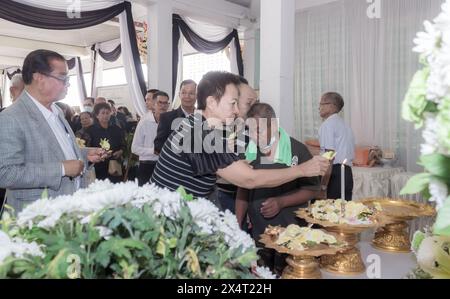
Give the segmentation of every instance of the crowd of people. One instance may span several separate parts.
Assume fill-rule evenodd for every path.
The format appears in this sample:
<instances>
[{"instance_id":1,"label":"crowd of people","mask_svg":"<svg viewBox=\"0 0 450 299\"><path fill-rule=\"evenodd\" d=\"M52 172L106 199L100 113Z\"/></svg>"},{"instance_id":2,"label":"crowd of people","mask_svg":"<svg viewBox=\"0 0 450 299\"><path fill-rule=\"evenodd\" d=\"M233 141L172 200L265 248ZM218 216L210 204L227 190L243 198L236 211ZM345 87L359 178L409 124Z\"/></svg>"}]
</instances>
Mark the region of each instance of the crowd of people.
<instances>
[{"instance_id":1,"label":"crowd of people","mask_svg":"<svg viewBox=\"0 0 450 299\"><path fill-rule=\"evenodd\" d=\"M346 200L351 199L353 185L351 162L354 155L354 139L352 131L339 115L344 105L343 98L336 92L325 93L320 100L319 114L324 120L319 132L321 152L334 151L337 157L331 162L320 155L313 156L304 144L292 137L280 126L274 109L268 103L260 103L255 91L244 78L227 72L213 71L206 74L198 84L192 80L186 80L181 83L179 95L182 106L170 111L170 96L164 91L149 89L145 97L147 112L137 122L126 107L116 107L113 101L101 97L85 99L81 113L75 115L69 106L59 101L66 96L69 78L65 58L53 51L37 50L29 54L24 61L21 78L13 78L11 94L15 103L0 113L0 188L6 189L6 202L18 212L28 203L41 197L46 188L50 197L72 193L89 184L88 175L95 168L95 178L119 182L124 179L122 162L128 146L126 136L133 134L130 151L138 157L137 179L140 186L150 183L175 191L180 186L196 197L210 198L224 210L229 210L235 214L242 229L249 231L257 242L260 235L268 225L288 225L294 223L303 225L293 212L297 209L318 198L323 184L327 186L327 198L340 198L340 168L346 158ZM283 257L263 249L260 253L262 263L277 271L283 267ZM101 147L104 140L109 142L109 149Z\"/></svg>"}]
</instances>

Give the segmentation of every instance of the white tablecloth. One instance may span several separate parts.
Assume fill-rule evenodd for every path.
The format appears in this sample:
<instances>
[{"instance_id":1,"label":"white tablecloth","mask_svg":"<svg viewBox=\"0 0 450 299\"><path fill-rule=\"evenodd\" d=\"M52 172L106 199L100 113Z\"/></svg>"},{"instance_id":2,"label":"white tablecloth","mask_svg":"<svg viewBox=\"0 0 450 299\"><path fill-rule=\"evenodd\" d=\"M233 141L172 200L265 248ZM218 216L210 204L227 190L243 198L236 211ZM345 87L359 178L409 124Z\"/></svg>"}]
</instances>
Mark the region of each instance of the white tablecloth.
<instances>
[{"instance_id":1,"label":"white tablecloth","mask_svg":"<svg viewBox=\"0 0 450 299\"><path fill-rule=\"evenodd\" d=\"M352 167L353 177L354 181L353 194L353 199L359 199L375 197L391 197L391 178L396 174L400 173L404 171L402 167L392 168L374 167L370 168L360 167Z\"/></svg>"},{"instance_id":2,"label":"white tablecloth","mask_svg":"<svg viewBox=\"0 0 450 299\"><path fill-rule=\"evenodd\" d=\"M367 241L363 241L358 244L360 249L362 258L367 268L366 272L359 275L348 276L338 275L327 272L322 269L322 278L327 279L373 279L377 278L386 279L398 279L405 278L407 274L417 267L416 259L413 253L389 253L378 250L372 247L371 243ZM379 264L379 270L380 277L376 277L376 271L372 270Z\"/></svg>"}]
</instances>

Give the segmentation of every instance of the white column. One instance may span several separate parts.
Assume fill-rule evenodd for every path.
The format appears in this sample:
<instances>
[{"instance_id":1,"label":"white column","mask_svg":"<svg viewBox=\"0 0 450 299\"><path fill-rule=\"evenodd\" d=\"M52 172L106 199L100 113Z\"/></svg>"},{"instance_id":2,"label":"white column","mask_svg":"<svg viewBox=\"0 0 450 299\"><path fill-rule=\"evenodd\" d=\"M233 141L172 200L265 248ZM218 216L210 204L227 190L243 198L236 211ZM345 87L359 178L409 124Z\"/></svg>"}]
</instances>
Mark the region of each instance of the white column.
<instances>
[{"instance_id":1,"label":"white column","mask_svg":"<svg viewBox=\"0 0 450 299\"><path fill-rule=\"evenodd\" d=\"M148 88L156 88L171 95L172 89L172 24L173 0L154 0L149 3L148 10L148 39L147 43L148 53Z\"/></svg>"},{"instance_id":2,"label":"white column","mask_svg":"<svg viewBox=\"0 0 450 299\"><path fill-rule=\"evenodd\" d=\"M249 84L253 87L257 86L256 81L255 73L256 69L256 30L252 28L244 31L244 51L243 55L244 67L244 77L248 80Z\"/></svg>"},{"instance_id":3,"label":"white column","mask_svg":"<svg viewBox=\"0 0 450 299\"><path fill-rule=\"evenodd\" d=\"M281 126L291 135L294 133L294 87L295 23L295 0L261 0L261 17L260 19L261 27L260 89L260 97L262 102L266 102L272 105L280 121Z\"/></svg>"}]
</instances>

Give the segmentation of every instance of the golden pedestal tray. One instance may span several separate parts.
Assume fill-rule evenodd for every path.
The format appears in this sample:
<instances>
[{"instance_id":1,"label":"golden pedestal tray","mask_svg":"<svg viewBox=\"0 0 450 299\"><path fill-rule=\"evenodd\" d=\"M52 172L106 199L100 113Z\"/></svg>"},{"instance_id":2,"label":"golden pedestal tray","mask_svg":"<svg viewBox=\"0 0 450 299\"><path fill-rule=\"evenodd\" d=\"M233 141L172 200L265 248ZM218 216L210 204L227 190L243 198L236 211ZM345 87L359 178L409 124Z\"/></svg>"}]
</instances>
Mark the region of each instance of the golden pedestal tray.
<instances>
[{"instance_id":1,"label":"golden pedestal tray","mask_svg":"<svg viewBox=\"0 0 450 299\"><path fill-rule=\"evenodd\" d=\"M304 219L310 223L322 226L326 231L334 233L340 236L340 238L349 244L345 251L339 252L334 255L326 255L322 256L320 261L321 265L326 271L338 274L347 275L356 275L364 272L366 268L361 256L360 250L357 246L359 239L359 234L367 229L382 226L385 222L381 223L379 220L370 224L360 224L356 225L346 224L339 224L327 221L324 221L313 218L307 208L304 209L299 209L296 213L297 217Z\"/></svg>"},{"instance_id":2,"label":"golden pedestal tray","mask_svg":"<svg viewBox=\"0 0 450 299\"><path fill-rule=\"evenodd\" d=\"M331 233L335 237L338 242L342 242L341 246L329 246L324 244L320 244L312 248L300 251L296 250L292 250L286 247L276 244L276 236L266 234L262 234L260 241L267 248L273 249L281 253L285 253L290 255L286 260L288 266L283 270L282 277L284 279L320 279L322 276L319 268L319 264L317 257L324 255L332 255L337 253L340 251L345 250L347 245L338 235Z\"/></svg>"},{"instance_id":3,"label":"golden pedestal tray","mask_svg":"<svg viewBox=\"0 0 450 299\"><path fill-rule=\"evenodd\" d=\"M384 251L393 252L410 252L410 241L408 232L409 228L408 221L418 217L434 216L436 212L434 208L431 205L408 200L385 198L370 198L357 201L364 204L369 205L379 204L382 208L381 212L388 223L383 227L379 228L376 232L372 244L376 248Z\"/></svg>"}]
</instances>

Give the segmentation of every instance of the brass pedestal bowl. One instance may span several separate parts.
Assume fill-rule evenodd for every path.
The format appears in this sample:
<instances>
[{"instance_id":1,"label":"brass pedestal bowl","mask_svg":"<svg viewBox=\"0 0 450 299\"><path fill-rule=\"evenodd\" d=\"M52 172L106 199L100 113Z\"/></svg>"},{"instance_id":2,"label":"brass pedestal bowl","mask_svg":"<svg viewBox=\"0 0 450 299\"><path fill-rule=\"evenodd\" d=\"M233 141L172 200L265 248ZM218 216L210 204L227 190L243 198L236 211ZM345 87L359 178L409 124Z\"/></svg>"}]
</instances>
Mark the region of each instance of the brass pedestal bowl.
<instances>
[{"instance_id":1,"label":"brass pedestal bowl","mask_svg":"<svg viewBox=\"0 0 450 299\"><path fill-rule=\"evenodd\" d=\"M323 255L333 255L345 249L347 245L339 236L332 233L327 233L333 235L340 244L335 246L336 245L319 244L311 248L299 251L300 250L293 250L281 245L276 244L277 236L262 233L260 241L267 248L273 249L280 253L284 253L290 256L285 260L288 264L283 271L282 276L283 279L320 279L322 276L320 271L319 262L317 258Z\"/></svg>"},{"instance_id":2,"label":"brass pedestal bowl","mask_svg":"<svg viewBox=\"0 0 450 299\"><path fill-rule=\"evenodd\" d=\"M358 201L368 205L377 205L382 208L381 212L388 223L376 231L372 244L376 248L383 251L392 252L410 252L409 224L406 222L418 217L430 217L436 214L435 208L428 204L408 200L385 198L370 198Z\"/></svg>"},{"instance_id":3,"label":"brass pedestal bowl","mask_svg":"<svg viewBox=\"0 0 450 299\"><path fill-rule=\"evenodd\" d=\"M325 255L321 257L320 262L322 267L327 271L335 274L346 275L356 275L364 272L366 268L361 256L360 250L357 245L359 241L359 234L364 231L371 228L378 227L381 225L381 220L367 224L359 224L355 225L347 224L341 224L315 219L311 214L308 209L299 209L296 213L297 217L304 219L310 223L322 226L326 231L334 233L340 236L341 239L345 241L348 245L346 249L333 255Z\"/></svg>"}]
</instances>

